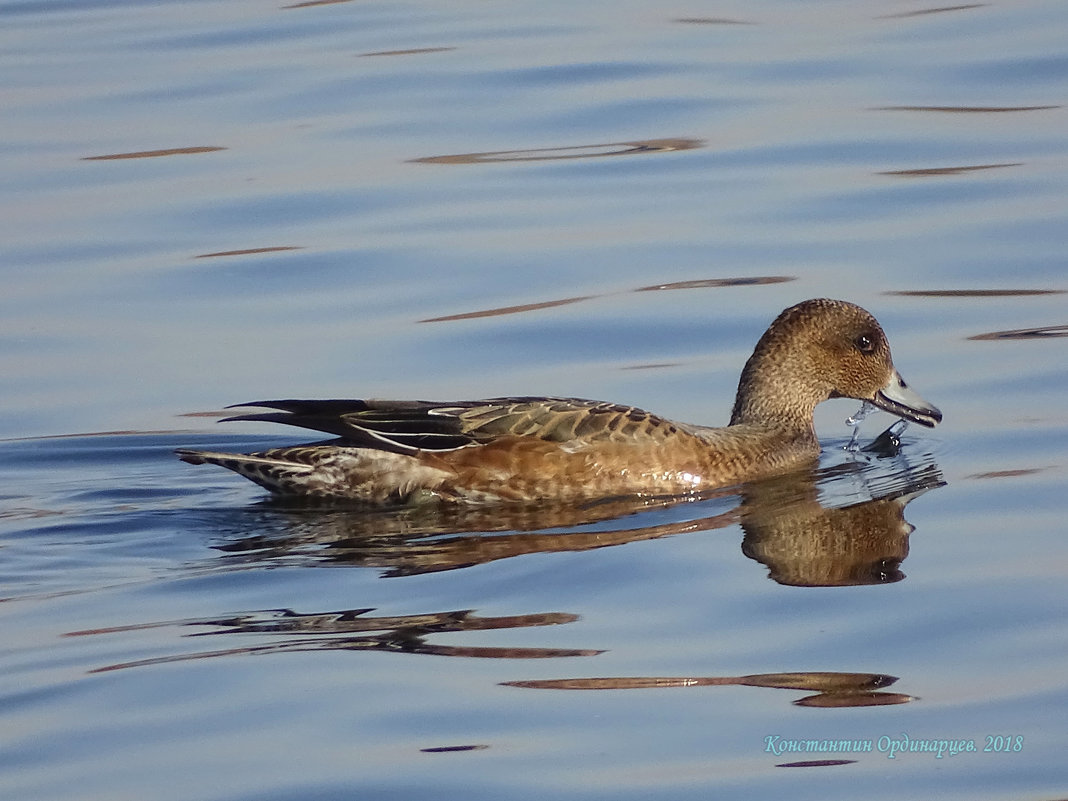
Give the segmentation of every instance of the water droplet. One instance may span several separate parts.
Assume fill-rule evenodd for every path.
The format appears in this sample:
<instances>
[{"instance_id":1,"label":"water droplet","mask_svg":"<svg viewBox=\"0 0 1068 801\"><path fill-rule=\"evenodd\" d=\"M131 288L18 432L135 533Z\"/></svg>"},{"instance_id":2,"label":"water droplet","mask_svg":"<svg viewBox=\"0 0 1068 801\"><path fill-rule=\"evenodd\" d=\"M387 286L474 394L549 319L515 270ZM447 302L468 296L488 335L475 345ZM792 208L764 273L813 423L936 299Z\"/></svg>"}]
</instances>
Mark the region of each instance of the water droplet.
<instances>
[{"instance_id":1,"label":"water droplet","mask_svg":"<svg viewBox=\"0 0 1068 801\"><path fill-rule=\"evenodd\" d=\"M860 449L858 444L860 429L860 423L869 415L876 410L876 407L868 401L864 401L859 410L845 420L846 425L853 429L852 435L850 441L843 448L848 452L856 452Z\"/></svg>"}]
</instances>

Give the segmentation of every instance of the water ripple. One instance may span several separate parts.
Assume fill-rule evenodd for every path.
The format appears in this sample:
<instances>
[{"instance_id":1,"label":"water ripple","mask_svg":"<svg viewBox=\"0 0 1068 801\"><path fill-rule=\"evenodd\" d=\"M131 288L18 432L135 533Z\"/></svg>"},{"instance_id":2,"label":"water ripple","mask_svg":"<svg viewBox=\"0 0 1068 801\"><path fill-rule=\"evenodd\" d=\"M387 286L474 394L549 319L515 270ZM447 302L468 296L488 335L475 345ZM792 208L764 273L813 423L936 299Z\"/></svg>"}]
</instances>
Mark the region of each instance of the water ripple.
<instances>
[{"instance_id":1,"label":"water ripple","mask_svg":"<svg viewBox=\"0 0 1068 801\"><path fill-rule=\"evenodd\" d=\"M672 152L702 147L704 143L701 139L667 138L577 146L482 152L425 157L409 160L414 163L455 164L564 160Z\"/></svg>"}]
</instances>

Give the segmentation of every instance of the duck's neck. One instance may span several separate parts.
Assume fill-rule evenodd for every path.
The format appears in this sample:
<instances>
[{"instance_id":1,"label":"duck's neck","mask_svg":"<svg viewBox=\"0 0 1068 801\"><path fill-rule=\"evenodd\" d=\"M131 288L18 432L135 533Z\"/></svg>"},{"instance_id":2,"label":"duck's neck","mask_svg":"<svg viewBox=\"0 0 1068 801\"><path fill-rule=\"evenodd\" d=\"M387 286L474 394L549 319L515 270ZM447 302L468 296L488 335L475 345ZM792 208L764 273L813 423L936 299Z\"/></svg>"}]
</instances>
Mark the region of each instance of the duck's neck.
<instances>
[{"instance_id":1,"label":"duck's neck","mask_svg":"<svg viewBox=\"0 0 1068 801\"><path fill-rule=\"evenodd\" d=\"M816 440L813 419L814 408L820 402L827 399L829 393L803 379L809 375L806 365L800 364L795 355L785 351L774 352L758 349L743 368L729 425L747 425L774 431L793 439Z\"/></svg>"}]
</instances>

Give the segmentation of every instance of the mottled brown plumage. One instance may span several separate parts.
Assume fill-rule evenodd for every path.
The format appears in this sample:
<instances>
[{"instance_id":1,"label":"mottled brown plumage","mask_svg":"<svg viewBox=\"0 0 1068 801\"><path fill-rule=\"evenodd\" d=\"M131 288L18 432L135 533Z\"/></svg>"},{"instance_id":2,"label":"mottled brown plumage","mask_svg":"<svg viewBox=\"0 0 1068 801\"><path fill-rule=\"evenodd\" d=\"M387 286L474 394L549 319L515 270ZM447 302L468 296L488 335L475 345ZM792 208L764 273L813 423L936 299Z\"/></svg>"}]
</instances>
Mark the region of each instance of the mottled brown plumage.
<instances>
[{"instance_id":1,"label":"mottled brown plumage","mask_svg":"<svg viewBox=\"0 0 1068 801\"><path fill-rule=\"evenodd\" d=\"M242 404L274 410L227 419L278 422L329 433L339 439L246 455L184 450L178 452L183 461L225 466L277 494L352 499L378 505L436 499L449 502L487 502L546 499L566 501L628 495L678 495L782 473L817 457L819 447L812 421L814 406L831 397L851 397L870 402L892 413L933 427L941 418L940 412L906 387L893 365L885 335L875 319L860 307L843 301L809 300L785 310L762 336L742 373L729 427L713 428L673 422L632 407L579 399L525 397L442 403L420 401L286 400Z\"/></svg>"}]
</instances>

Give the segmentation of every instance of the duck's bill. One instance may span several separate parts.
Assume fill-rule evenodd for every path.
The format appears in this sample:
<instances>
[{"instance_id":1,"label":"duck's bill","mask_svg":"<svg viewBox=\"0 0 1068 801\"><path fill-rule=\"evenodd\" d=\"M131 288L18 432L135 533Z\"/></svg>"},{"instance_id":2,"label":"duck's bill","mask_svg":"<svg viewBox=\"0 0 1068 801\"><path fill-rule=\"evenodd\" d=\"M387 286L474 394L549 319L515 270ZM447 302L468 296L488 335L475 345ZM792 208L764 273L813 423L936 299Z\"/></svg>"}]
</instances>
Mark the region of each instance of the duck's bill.
<instances>
[{"instance_id":1,"label":"duck's bill","mask_svg":"<svg viewBox=\"0 0 1068 801\"><path fill-rule=\"evenodd\" d=\"M894 371L889 382L875 394L872 403L879 408L890 413L931 428L943 419L941 411L910 389L898 373Z\"/></svg>"}]
</instances>

